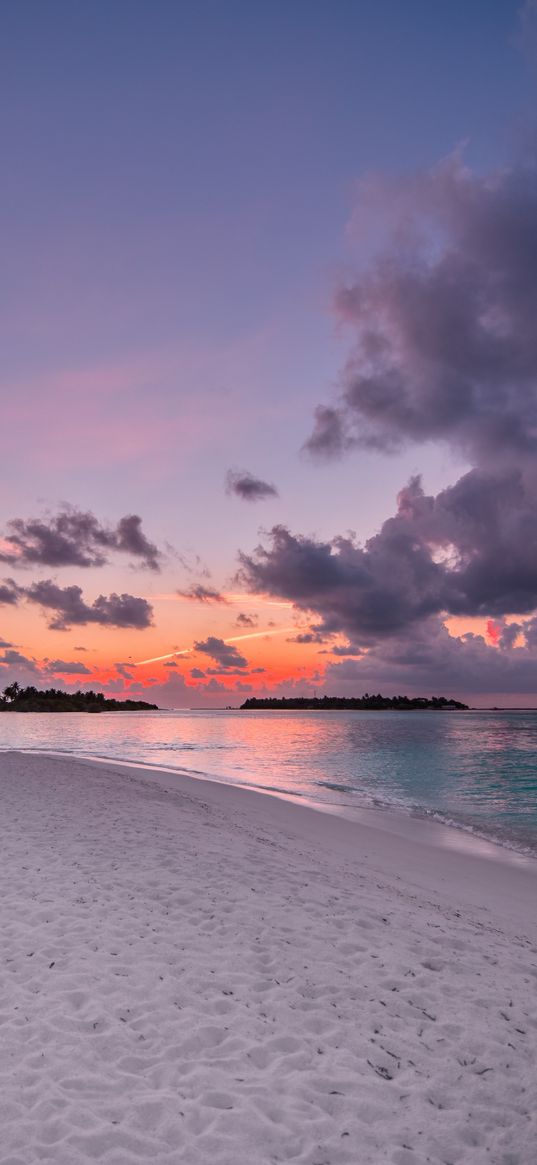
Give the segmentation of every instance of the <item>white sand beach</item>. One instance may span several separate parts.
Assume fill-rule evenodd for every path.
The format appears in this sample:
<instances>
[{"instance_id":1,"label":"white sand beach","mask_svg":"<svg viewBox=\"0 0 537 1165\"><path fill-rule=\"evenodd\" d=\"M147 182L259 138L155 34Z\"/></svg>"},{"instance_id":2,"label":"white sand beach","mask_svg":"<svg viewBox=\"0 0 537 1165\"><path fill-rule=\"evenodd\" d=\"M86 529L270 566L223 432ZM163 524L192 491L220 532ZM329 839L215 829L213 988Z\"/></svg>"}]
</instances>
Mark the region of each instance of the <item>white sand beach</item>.
<instances>
[{"instance_id":1,"label":"white sand beach","mask_svg":"<svg viewBox=\"0 0 537 1165\"><path fill-rule=\"evenodd\" d=\"M416 823L405 835L381 812L360 824L250 791L174 775L62 758L6 753L0 755L1 834L0 1165L69 1165L96 1160L106 1165L267 1165L276 1161L303 1165L437 1165L533 1165L537 1157L537 863L519 864L486 845L482 856L463 851L464 841L439 826Z\"/></svg>"}]
</instances>

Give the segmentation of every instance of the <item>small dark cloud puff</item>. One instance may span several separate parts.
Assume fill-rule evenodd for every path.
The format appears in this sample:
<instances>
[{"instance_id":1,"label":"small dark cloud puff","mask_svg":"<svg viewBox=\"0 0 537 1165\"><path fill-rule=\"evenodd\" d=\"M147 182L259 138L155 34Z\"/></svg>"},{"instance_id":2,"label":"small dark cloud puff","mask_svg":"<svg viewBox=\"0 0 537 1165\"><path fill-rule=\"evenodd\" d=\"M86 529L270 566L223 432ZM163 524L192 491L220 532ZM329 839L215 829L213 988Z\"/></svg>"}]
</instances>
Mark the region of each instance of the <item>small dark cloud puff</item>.
<instances>
[{"instance_id":1,"label":"small dark cloud puff","mask_svg":"<svg viewBox=\"0 0 537 1165\"><path fill-rule=\"evenodd\" d=\"M209 656L219 667L221 671L241 669L248 668L248 662L232 644L226 644L223 640L213 636L209 636L205 641L199 641L194 644L195 650Z\"/></svg>"},{"instance_id":2,"label":"small dark cloud puff","mask_svg":"<svg viewBox=\"0 0 537 1165\"><path fill-rule=\"evenodd\" d=\"M248 502L255 502L269 498L279 496L277 488L272 484L264 481L245 471L229 470L226 476L226 492Z\"/></svg>"},{"instance_id":3,"label":"small dark cloud puff","mask_svg":"<svg viewBox=\"0 0 537 1165\"><path fill-rule=\"evenodd\" d=\"M186 590L178 590L178 594L183 597L206 604L213 603L227 605L228 601L224 595L215 589L206 586L202 584L194 584Z\"/></svg>"},{"instance_id":4,"label":"small dark cloud puff","mask_svg":"<svg viewBox=\"0 0 537 1165\"><path fill-rule=\"evenodd\" d=\"M0 583L0 604L15 605L18 603L20 596L20 591L16 583L11 579L4 579L2 583Z\"/></svg>"},{"instance_id":5,"label":"small dark cloud puff","mask_svg":"<svg viewBox=\"0 0 537 1165\"><path fill-rule=\"evenodd\" d=\"M258 617L255 615L250 615L246 613L241 612L237 615L236 622L236 627L251 628L258 626Z\"/></svg>"},{"instance_id":6,"label":"small dark cloud puff","mask_svg":"<svg viewBox=\"0 0 537 1165\"><path fill-rule=\"evenodd\" d=\"M46 671L52 674L77 675L91 675L91 669L79 661L66 661L58 659L56 660L50 660L46 661Z\"/></svg>"},{"instance_id":7,"label":"small dark cloud puff","mask_svg":"<svg viewBox=\"0 0 537 1165\"><path fill-rule=\"evenodd\" d=\"M303 632L299 633L295 636L289 638L286 642L293 642L301 644L314 644L323 643L326 641L326 637L319 632L312 631L310 632Z\"/></svg>"},{"instance_id":8,"label":"small dark cloud puff","mask_svg":"<svg viewBox=\"0 0 537 1165\"><path fill-rule=\"evenodd\" d=\"M190 674L193 679L206 679L206 673L202 670L196 667L191 669Z\"/></svg>"},{"instance_id":9,"label":"small dark cloud puff","mask_svg":"<svg viewBox=\"0 0 537 1165\"><path fill-rule=\"evenodd\" d=\"M72 507L66 507L55 516L48 519L14 519L9 522L4 541L11 549L0 553L0 560L16 566L21 565L99 567L107 563L109 551L127 554L136 559L144 566L154 571L160 570L161 554L156 545L148 540L142 529L142 519L137 515L128 515L121 518L115 527L105 526L90 512L84 512Z\"/></svg>"},{"instance_id":10,"label":"small dark cloud puff","mask_svg":"<svg viewBox=\"0 0 537 1165\"><path fill-rule=\"evenodd\" d=\"M315 422L313 430L304 447L307 452L319 458L334 458L340 456L353 447L354 442L347 432L344 409L320 405L314 409Z\"/></svg>"}]
</instances>

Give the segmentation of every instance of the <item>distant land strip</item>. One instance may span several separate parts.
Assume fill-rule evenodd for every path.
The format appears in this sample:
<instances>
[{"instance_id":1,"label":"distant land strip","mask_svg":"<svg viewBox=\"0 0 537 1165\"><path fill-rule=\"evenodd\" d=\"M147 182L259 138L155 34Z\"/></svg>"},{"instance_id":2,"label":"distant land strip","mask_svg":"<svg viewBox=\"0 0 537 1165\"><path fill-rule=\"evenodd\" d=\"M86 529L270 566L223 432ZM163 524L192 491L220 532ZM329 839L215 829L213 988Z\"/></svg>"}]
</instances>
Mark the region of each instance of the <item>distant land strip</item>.
<instances>
[{"instance_id":1,"label":"distant land strip","mask_svg":"<svg viewBox=\"0 0 537 1165\"><path fill-rule=\"evenodd\" d=\"M78 712L97 713L105 711L139 711L158 710L158 705L129 699L121 701L106 698L102 692L86 691L78 691L71 693L52 688L41 691L32 686L22 688L15 682L6 688L0 698L0 712Z\"/></svg>"},{"instance_id":2,"label":"distant land strip","mask_svg":"<svg viewBox=\"0 0 537 1165\"><path fill-rule=\"evenodd\" d=\"M240 710L317 710L321 711L340 710L436 710L468 710L468 705L451 698L439 697L417 697L411 698L404 696L385 697L379 694L373 695L366 694L362 697L337 697L325 696L318 698L303 697L279 698L249 698L240 706Z\"/></svg>"}]
</instances>

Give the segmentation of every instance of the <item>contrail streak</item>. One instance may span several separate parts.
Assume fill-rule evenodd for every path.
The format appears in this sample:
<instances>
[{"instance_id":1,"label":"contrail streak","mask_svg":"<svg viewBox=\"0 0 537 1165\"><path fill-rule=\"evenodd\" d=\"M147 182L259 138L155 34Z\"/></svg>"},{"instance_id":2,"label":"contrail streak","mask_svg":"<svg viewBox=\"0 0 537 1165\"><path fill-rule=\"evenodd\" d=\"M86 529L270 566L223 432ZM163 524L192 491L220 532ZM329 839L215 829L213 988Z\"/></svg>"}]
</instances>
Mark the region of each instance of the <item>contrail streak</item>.
<instances>
[{"instance_id":1,"label":"contrail streak","mask_svg":"<svg viewBox=\"0 0 537 1165\"><path fill-rule=\"evenodd\" d=\"M138 661L131 665L136 667L167 659L172 657L187 654L192 648L187 648L181 650L165 654L158 657L154 657L142 661Z\"/></svg>"},{"instance_id":2,"label":"contrail streak","mask_svg":"<svg viewBox=\"0 0 537 1165\"><path fill-rule=\"evenodd\" d=\"M253 633L249 633L229 638L223 641L227 644L238 641L263 637L277 634L288 633L292 631L296 631L296 627L289 627L291 628L276 629L260 631Z\"/></svg>"},{"instance_id":3,"label":"contrail streak","mask_svg":"<svg viewBox=\"0 0 537 1165\"><path fill-rule=\"evenodd\" d=\"M227 644L245 640L259 638L296 631L296 627L288 627L279 629L267 630L226 638L223 642ZM187 654L195 648L190 647L180 650L171 652L161 656L143 660L135 663L130 666L140 666L157 662L177 656Z\"/></svg>"},{"instance_id":4,"label":"contrail streak","mask_svg":"<svg viewBox=\"0 0 537 1165\"><path fill-rule=\"evenodd\" d=\"M241 592L222 592L221 598L227 603L247 606L264 607L293 608L293 603L288 601L267 599L256 595L252 596ZM194 596L178 592L164 593L151 593L151 601L171 601L183 603L200 601ZM7 540L4 547L0 538L0 551L14 553Z\"/></svg>"}]
</instances>

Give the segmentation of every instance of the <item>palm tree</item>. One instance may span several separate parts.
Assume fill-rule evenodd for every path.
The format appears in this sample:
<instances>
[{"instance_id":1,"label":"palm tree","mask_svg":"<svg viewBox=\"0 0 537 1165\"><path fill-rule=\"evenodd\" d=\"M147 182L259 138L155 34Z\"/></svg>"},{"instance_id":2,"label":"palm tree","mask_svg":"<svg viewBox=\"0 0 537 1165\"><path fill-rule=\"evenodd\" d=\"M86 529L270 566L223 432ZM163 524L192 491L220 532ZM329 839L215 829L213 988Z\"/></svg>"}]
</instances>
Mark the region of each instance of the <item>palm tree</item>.
<instances>
[{"instance_id":1,"label":"palm tree","mask_svg":"<svg viewBox=\"0 0 537 1165\"><path fill-rule=\"evenodd\" d=\"M11 702L15 701L21 690L20 685L15 681L10 685L5 688L3 694L6 699Z\"/></svg>"}]
</instances>

